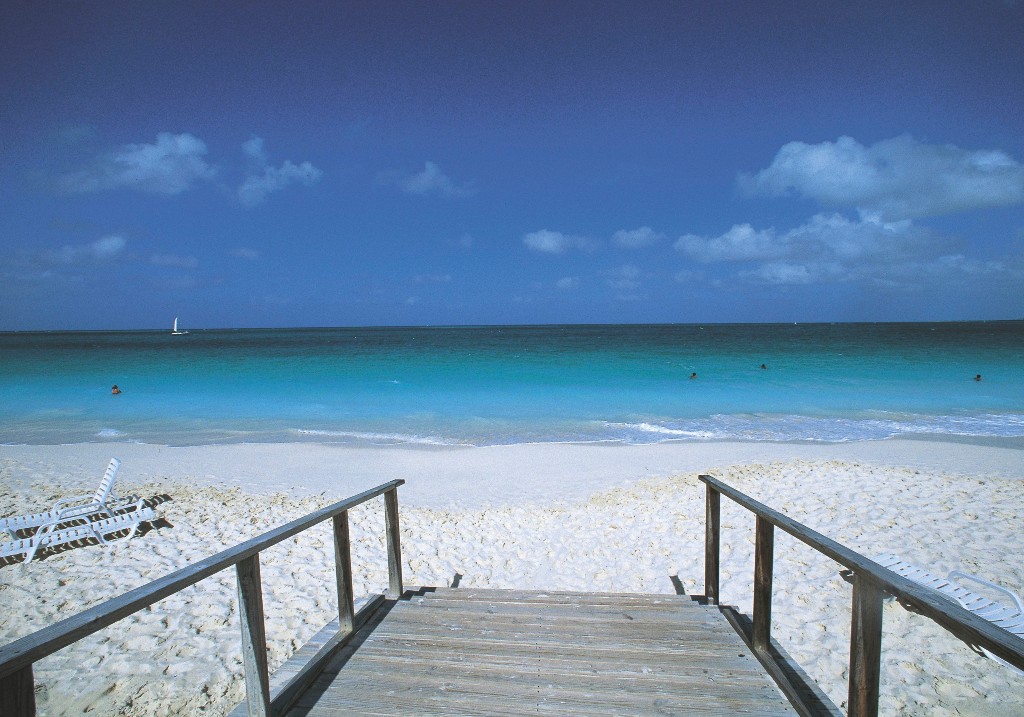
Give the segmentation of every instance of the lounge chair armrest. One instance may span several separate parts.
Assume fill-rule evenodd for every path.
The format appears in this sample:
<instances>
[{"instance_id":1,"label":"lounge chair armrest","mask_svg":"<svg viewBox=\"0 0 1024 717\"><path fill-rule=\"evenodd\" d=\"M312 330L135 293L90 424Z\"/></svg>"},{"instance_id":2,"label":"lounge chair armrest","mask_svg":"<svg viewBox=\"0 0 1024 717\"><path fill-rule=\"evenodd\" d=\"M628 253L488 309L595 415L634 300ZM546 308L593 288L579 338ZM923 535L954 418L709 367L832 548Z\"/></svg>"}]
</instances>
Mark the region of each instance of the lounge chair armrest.
<instances>
[{"instance_id":1,"label":"lounge chair armrest","mask_svg":"<svg viewBox=\"0 0 1024 717\"><path fill-rule=\"evenodd\" d=\"M1010 599L1015 605L1018 610L1024 613L1024 604L1019 596L1015 593L1001 586L976 576L957 570L950 572L947 577L951 580L955 579L972 581L986 586L996 591Z\"/></svg>"}]
</instances>

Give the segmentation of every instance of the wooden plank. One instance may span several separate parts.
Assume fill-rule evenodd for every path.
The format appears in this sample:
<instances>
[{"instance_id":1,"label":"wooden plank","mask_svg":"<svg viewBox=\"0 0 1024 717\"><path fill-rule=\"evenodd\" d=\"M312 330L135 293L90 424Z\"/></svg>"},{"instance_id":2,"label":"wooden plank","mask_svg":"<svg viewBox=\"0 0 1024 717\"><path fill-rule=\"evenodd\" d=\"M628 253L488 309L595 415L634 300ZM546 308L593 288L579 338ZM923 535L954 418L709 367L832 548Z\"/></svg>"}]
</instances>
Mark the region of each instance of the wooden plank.
<instances>
[{"instance_id":1,"label":"wooden plank","mask_svg":"<svg viewBox=\"0 0 1024 717\"><path fill-rule=\"evenodd\" d=\"M765 685L740 697L726 690L718 689L715 680L707 675L692 683L659 686L629 680L605 681L589 676L554 676L523 670L500 679L488 674L478 676L461 672L442 675L402 673L395 683L373 682L374 672L354 671L334 683L332 691L315 703L300 702L297 707L311 715L333 714L338 708L363 713L364 708L390 707L397 713L418 714L463 714L465 706L473 706L483 714L490 714L495 703L518 704L521 714L539 711L558 714L615 715L710 713L776 715L794 715L793 711L771 686Z\"/></svg>"},{"instance_id":2,"label":"wooden plank","mask_svg":"<svg viewBox=\"0 0 1024 717\"><path fill-rule=\"evenodd\" d=\"M854 573L853 580L849 698L849 717L877 717L878 711L884 592L881 587L869 577Z\"/></svg>"},{"instance_id":3,"label":"wooden plank","mask_svg":"<svg viewBox=\"0 0 1024 717\"><path fill-rule=\"evenodd\" d=\"M397 487L404 484L404 480L394 480L311 513L282 526L202 560L17 640L0 648L0 678L5 677L55 652L156 602L293 536L339 513L390 491L396 492Z\"/></svg>"},{"instance_id":4,"label":"wooden plank","mask_svg":"<svg viewBox=\"0 0 1024 717\"><path fill-rule=\"evenodd\" d=\"M242 654L245 676L246 698L249 717L268 717L270 713L269 680L267 649L259 559L258 554L239 562L236 566L242 645Z\"/></svg>"},{"instance_id":5,"label":"wooden plank","mask_svg":"<svg viewBox=\"0 0 1024 717\"><path fill-rule=\"evenodd\" d=\"M662 605L669 606L673 609L692 609L701 613L701 606L688 596L683 596L672 593L653 594L601 592L586 593L552 590L537 590L478 588L463 587L455 589L441 588L431 588L423 597L429 595L431 603L442 600L461 601L472 603L478 602L482 596L491 602L505 602L519 604L536 602L545 603L627 604L631 602L643 605Z\"/></svg>"},{"instance_id":6,"label":"wooden plank","mask_svg":"<svg viewBox=\"0 0 1024 717\"><path fill-rule=\"evenodd\" d=\"M869 576L887 592L931 619L968 644L983 647L1018 668L1024 671L1024 639L1019 638L970 612L936 592L919 585L891 571L814 530L774 510L711 476L700 475L699 479L749 510L835 561L859 574Z\"/></svg>"},{"instance_id":7,"label":"wooden plank","mask_svg":"<svg viewBox=\"0 0 1024 717\"><path fill-rule=\"evenodd\" d=\"M398 602L358 632L357 642L341 649L306 695L299 698L288 717L352 714L516 714L569 715L724 714L790 715L795 714L752 654L716 609L703 608L676 596L649 596L627 595L617 606L606 596L560 593L554 601L538 591L474 591L472 596L459 590L431 593ZM534 601L524 604L509 600L511 592L522 592Z\"/></svg>"},{"instance_id":8,"label":"wooden plank","mask_svg":"<svg viewBox=\"0 0 1024 717\"><path fill-rule=\"evenodd\" d=\"M637 680L651 679L686 680L694 676L706 678L710 670L733 681L753 680L762 685L766 684L761 666L746 648L696 648L683 644L671 650L646 651L642 644L624 645L608 645L595 638L592 644L574 648L566 647L567 640L542 642L524 640L484 641L462 636L443 635L398 639L376 635L359 647L359 664L391 663L395 666L426 665L432 667L450 665L471 665L474 669L491 672L515 669L525 663L542 665L546 674L578 675L591 674L599 666L614 666L616 673ZM459 650L438 652L439 646L456 644Z\"/></svg>"},{"instance_id":9,"label":"wooden plank","mask_svg":"<svg viewBox=\"0 0 1024 717\"><path fill-rule=\"evenodd\" d=\"M720 599L720 568L720 493L708 484L706 487L705 582L705 597L712 604L718 604Z\"/></svg>"},{"instance_id":10,"label":"wooden plank","mask_svg":"<svg viewBox=\"0 0 1024 717\"><path fill-rule=\"evenodd\" d=\"M619 604L605 603L590 605L575 603L522 603L499 601L484 601L470 602L446 601L442 598L426 600L427 607L434 612L499 612L508 611L504 614L518 614L527 615L537 613L542 614L546 612L552 615L593 615L598 617L628 613L635 611L646 614L683 615L678 619L713 620L704 610L667 604L652 606L646 606L634 603Z\"/></svg>"},{"instance_id":11,"label":"wooden plank","mask_svg":"<svg viewBox=\"0 0 1024 717\"><path fill-rule=\"evenodd\" d=\"M343 511L332 518L335 554L337 595L338 599L339 621L339 631L343 633L351 632L354 626L354 603L350 537L348 515L348 511Z\"/></svg>"},{"instance_id":12,"label":"wooden plank","mask_svg":"<svg viewBox=\"0 0 1024 717\"><path fill-rule=\"evenodd\" d=\"M432 611L434 615L392 615L388 628L396 632L405 629L452 631L456 630L477 631L484 635L516 634L530 632L540 635L551 634L556 635L567 630L586 635L590 634L640 636L657 644L664 642L673 643L684 638L698 643L717 625L712 619L690 620L656 620L656 616L638 611L620 614L610 614L599 617L590 616L514 615L479 613L482 619L474 620L463 614Z\"/></svg>"},{"instance_id":13,"label":"wooden plank","mask_svg":"<svg viewBox=\"0 0 1024 717\"><path fill-rule=\"evenodd\" d=\"M0 679L0 715L7 717L36 717L36 708L34 694L34 683L32 666L30 665L14 673Z\"/></svg>"},{"instance_id":14,"label":"wooden plank","mask_svg":"<svg viewBox=\"0 0 1024 717\"><path fill-rule=\"evenodd\" d=\"M770 644L773 567L774 526L761 516L757 516L755 530L755 571L753 592L753 625L752 646L755 651L767 650Z\"/></svg>"},{"instance_id":15,"label":"wooden plank","mask_svg":"<svg viewBox=\"0 0 1024 717\"><path fill-rule=\"evenodd\" d=\"M665 653L673 654L684 648L695 654L705 653L726 655L741 650L744 655L747 649L741 642L725 639L723 635L698 631L678 633L675 637L657 639L658 630L653 628L628 633L624 630L604 632L597 630L573 630L571 624L552 632L471 630L437 626L425 626L421 629L397 627L390 624L381 630L374 640L382 643L387 640L409 644L434 641L455 637L468 646L477 645L490 650L502 651L502 645L514 645L516 641L528 641L532 647L559 646L566 654L587 649L625 651L643 648L646 654L653 655ZM580 638L580 644L563 644L570 638Z\"/></svg>"},{"instance_id":16,"label":"wooden plank","mask_svg":"<svg viewBox=\"0 0 1024 717\"><path fill-rule=\"evenodd\" d=\"M384 493L386 513L386 537L388 557L389 581L389 591L391 596L397 598L403 594L403 586L401 556L401 543L397 495L397 489L393 489Z\"/></svg>"}]
</instances>

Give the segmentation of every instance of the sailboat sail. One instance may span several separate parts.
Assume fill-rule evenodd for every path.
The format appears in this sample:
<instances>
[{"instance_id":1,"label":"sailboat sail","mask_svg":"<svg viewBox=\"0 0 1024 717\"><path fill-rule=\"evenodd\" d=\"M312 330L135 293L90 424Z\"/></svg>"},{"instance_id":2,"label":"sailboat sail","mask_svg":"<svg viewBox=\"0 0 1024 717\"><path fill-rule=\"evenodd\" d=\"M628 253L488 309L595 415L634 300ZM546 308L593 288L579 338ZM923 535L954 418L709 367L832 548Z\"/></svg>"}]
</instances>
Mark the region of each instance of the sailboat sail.
<instances>
[{"instance_id":1,"label":"sailboat sail","mask_svg":"<svg viewBox=\"0 0 1024 717\"><path fill-rule=\"evenodd\" d=\"M175 317L172 330L172 335L180 335L187 334L188 331L179 330L178 325L178 317Z\"/></svg>"}]
</instances>

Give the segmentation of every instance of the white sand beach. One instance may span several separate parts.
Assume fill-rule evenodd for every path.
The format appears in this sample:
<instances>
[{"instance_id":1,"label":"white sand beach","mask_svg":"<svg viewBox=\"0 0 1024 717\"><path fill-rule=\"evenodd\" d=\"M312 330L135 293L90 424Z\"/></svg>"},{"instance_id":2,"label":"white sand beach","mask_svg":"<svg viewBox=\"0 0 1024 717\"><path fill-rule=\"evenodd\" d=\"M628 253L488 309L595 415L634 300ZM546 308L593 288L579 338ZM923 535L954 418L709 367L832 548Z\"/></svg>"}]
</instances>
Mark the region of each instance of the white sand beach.
<instances>
[{"instance_id":1,"label":"white sand beach","mask_svg":"<svg viewBox=\"0 0 1024 717\"><path fill-rule=\"evenodd\" d=\"M110 456L123 459L116 490L164 500L157 509L163 520L145 534L110 547L89 546L52 554L35 563L0 565L0 645L16 639L317 508L397 477L408 482L399 491L406 585L446 586L458 572L465 587L530 588L671 593L677 575L688 593L703 592L704 492L697 473L712 475L865 555L892 552L940 574L958 567L1024 594L1024 531L1019 530L1024 498L1024 450L918 439L841 444L673 443L640 446L541 444L475 448L351 447L296 443L183 447L125 444L0 447L0 516L43 510L59 497L93 490ZM41 715L205 715L225 713L243 698L237 603L233 571L226 571L36 663L37 703ZM885 606L881 712L888 715L1011 715L1024 713L1024 677L978 655L935 624L892 603ZM839 578L837 565L777 531L772 633L838 704L846 705L851 587ZM265 552L261 557L271 668L280 664L335 615L333 553L327 526L321 526ZM750 612L754 521L748 512L723 499L722 598ZM383 591L388 580L380 498L352 512L356 595Z\"/></svg>"}]
</instances>

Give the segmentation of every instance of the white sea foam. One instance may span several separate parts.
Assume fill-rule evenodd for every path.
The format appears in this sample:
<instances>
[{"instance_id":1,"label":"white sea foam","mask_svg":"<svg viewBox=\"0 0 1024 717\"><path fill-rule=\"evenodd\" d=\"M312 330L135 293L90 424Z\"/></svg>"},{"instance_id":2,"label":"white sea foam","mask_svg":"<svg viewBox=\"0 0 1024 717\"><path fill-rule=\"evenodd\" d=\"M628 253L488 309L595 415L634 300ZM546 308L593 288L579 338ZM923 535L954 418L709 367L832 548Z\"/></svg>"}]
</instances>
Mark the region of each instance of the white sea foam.
<instances>
[{"instance_id":1,"label":"white sea foam","mask_svg":"<svg viewBox=\"0 0 1024 717\"><path fill-rule=\"evenodd\" d=\"M119 439L128 436L125 432L112 428L103 428L95 434L97 438L110 439Z\"/></svg>"},{"instance_id":2,"label":"white sea foam","mask_svg":"<svg viewBox=\"0 0 1024 717\"><path fill-rule=\"evenodd\" d=\"M604 421L596 423L598 430L606 432L601 438L632 443L642 443L661 440L726 440L844 442L887 439L905 435L931 435L1013 437L1024 435L1024 416L1016 414L984 414L930 415L876 411L866 414L845 417L774 414L726 414L686 419L665 418L625 422Z\"/></svg>"},{"instance_id":3,"label":"white sea foam","mask_svg":"<svg viewBox=\"0 0 1024 717\"><path fill-rule=\"evenodd\" d=\"M409 434L330 430L312 429L294 429L293 432L299 435L325 438L346 439L378 445L408 444L446 446L461 445L461 442L430 436L422 436Z\"/></svg>"},{"instance_id":4,"label":"white sea foam","mask_svg":"<svg viewBox=\"0 0 1024 717\"><path fill-rule=\"evenodd\" d=\"M602 422L603 425L613 430L621 430L627 432L637 432L663 435L674 438L688 438L709 439L715 437L714 433L707 431L689 430L677 428L645 422L631 423Z\"/></svg>"}]
</instances>

